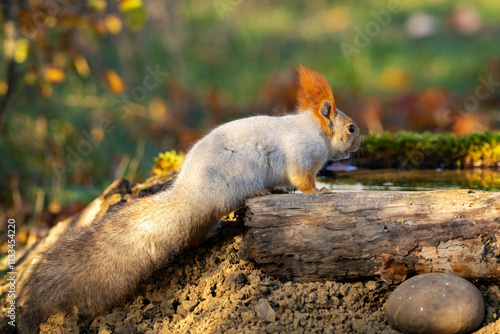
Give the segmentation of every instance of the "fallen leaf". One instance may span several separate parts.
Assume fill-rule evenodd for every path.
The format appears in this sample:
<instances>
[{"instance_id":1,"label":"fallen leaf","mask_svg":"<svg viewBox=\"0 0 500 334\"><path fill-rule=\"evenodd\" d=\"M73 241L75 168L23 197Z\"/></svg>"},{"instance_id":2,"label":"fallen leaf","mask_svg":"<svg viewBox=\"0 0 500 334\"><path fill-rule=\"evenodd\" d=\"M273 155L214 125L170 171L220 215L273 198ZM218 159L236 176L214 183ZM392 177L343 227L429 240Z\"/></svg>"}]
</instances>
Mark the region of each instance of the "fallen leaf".
<instances>
[{"instance_id":1,"label":"fallen leaf","mask_svg":"<svg viewBox=\"0 0 500 334\"><path fill-rule=\"evenodd\" d=\"M44 69L44 78L47 82L54 83L60 83L64 81L65 79L65 73L61 69L51 66L48 67Z\"/></svg>"},{"instance_id":2,"label":"fallen leaf","mask_svg":"<svg viewBox=\"0 0 500 334\"><path fill-rule=\"evenodd\" d=\"M90 69L86 60L82 55L77 55L74 59L74 64L77 71L80 75L84 77L88 77L90 74Z\"/></svg>"},{"instance_id":3,"label":"fallen leaf","mask_svg":"<svg viewBox=\"0 0 500 334\"><path fill-rule=\"evenodd\" d=\"M121 20L118 16L110 14L112 15L107 15L104 21L105 26L107 30L110 34L117 34L121 31L123 26Z\"/></svg>"},{"instance_id":4,"label":"fallen leaf","mask_svg":"<svg viewBox=\"0 0 500 334\"><path fill-rule=\"evenodd\" d=\"M116 94L120 94L124 92L125 88L123 81L119 75L113 70L106 70L105 74L106 78L107 81L112 91Z\"/></svg>"}]
</instances>

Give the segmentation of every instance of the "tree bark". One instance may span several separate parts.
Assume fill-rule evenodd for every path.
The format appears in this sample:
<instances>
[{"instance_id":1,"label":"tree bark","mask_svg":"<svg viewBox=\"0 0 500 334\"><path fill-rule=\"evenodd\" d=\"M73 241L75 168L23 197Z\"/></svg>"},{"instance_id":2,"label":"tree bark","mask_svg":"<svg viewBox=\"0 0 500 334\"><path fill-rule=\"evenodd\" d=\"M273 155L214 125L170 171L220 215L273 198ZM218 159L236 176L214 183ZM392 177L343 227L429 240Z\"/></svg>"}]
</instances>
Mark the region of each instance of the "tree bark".
<instances>
[{"instance_id":1,"label":"tree bark","mask_svg":"<svg viewBox=\"0 0 500 334\"><path fill-rule=\"evenodd\" d=\"M302 281L359 279L378 276L389 283L397 283L404 280L407 274L438 272L453 273L464 278L497 281L500 276L500 247L497 241L500 236L500 193L462 190L421 192L350 192L307 195L303 194L275 195L254 198L247 201L247 212L246 225L249 229L241 243L240 252L241 258L259 263L267 273L281 278Z\"/></svg>"}]
</instances>

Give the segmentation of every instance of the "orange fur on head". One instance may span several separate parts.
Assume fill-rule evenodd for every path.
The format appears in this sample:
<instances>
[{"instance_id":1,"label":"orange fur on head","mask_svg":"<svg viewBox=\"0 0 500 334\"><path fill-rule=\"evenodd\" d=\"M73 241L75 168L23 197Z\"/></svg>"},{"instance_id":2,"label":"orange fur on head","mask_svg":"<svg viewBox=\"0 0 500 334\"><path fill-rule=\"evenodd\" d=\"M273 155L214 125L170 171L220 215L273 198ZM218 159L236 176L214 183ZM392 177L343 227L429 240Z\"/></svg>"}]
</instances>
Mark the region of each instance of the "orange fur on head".
<instances>
[{"instance_id":1,"label":"orange fur on head","mask_svg":"<svg viewBox=\"0 0 500 334\"><path fill-rule=\"evenodd\" d=\"M318 119L327 135L330 135L330 131L328 121L321 115L320 111L322 106L325 101L331 102L332 106L332 115L335 114L336 107L332 91L327 80L319 73L300 66L298 69L299 80L300 86L297 98L300 111L311 110Z\"/></svg>"}]
</instances>

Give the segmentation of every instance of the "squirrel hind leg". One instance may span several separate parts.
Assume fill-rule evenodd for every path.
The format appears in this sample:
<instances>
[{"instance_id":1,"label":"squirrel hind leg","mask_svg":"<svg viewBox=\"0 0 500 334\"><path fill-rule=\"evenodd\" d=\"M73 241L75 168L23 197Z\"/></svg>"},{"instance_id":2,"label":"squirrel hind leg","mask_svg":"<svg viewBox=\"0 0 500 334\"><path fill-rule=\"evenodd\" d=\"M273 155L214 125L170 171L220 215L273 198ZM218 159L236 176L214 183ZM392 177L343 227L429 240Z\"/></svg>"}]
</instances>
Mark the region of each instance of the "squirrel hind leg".
<instances>
[{"instance_id":1,"label":"squirrel hind leg","mask_svg":"<svg viewBox=\"0 0 500 334\"><path fill-rule=\"evenodd\" d=\"M214 237L218 234L222 227L221 224L221 218L226 216L233 212L233 210L226 209L218 211L212 216L196 226L191 236L187 241L187 244L191 246L197 246Z\"/></svg>"},{"instance_id":2,"label":"squirrel hind leg","mask_svg":"<svg viewBox=\"0 0 500 334\"><path fill-rule=\"evenodd\" d=\"M187 244L191 246L198 246L202 244L206 241L216 236L218 233L221 227L220 223L220 219L214 216L209 218L208 222L205 222L199 225L193 232L193 233L187 241Z\"/></svg>"}]
</instances>

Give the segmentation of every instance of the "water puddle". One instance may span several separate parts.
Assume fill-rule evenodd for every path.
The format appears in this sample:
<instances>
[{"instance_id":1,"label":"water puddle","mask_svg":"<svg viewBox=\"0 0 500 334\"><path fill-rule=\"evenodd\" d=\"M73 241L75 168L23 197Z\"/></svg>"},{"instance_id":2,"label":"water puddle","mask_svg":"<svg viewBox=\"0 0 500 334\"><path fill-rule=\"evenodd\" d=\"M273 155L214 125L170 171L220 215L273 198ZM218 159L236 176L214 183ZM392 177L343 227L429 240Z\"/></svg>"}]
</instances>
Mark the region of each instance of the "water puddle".
<instances>
[{"instance_id":1,"label":"water puddle","mask_svg":"<svg viewBox=\"0 0 500 334\"><path fill-rule=\"evenodd\" d=\"M347 172L337 172L335 178L327 177L322 177L317 180L317 188L326 187L334 191L363 191L376 190L399 191L423 191L441 189L471 189L493 191L500 191L500 170L490 169L446 170L414 170L408 171L392 169L381 169L379 170L359 170Z\"/></svg>"}]
</instances>

